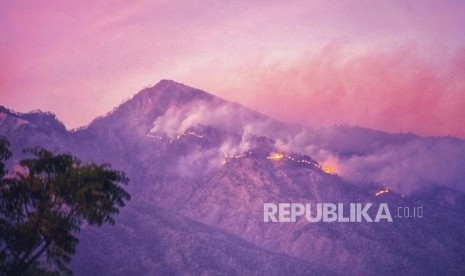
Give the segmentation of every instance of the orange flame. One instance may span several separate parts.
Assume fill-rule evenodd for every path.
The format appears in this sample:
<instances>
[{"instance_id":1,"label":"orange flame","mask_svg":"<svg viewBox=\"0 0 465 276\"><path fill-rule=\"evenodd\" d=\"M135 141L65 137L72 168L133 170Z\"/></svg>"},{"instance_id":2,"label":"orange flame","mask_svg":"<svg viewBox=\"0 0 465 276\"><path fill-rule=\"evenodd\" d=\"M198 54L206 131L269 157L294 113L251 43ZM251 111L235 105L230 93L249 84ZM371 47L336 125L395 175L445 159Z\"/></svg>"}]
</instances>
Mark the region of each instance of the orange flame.
<instances>
[{"instance_id":1,"label":"orange flame","mask_svg":"<svg viewBox=\"0 0 465 276\"><path fill-rule=\"evenodd\" d=\"M329 174L335 174L335 172L333 168L327 165L323 165L321 169L326 173Z\"/></svg>"},{"instance_id":2,"label":"orange flame","mask_svg":"<svg viewBox=\"0 0 465 276\"><path fill-rule=\"evenodd\" d=\"M281 153L274 152L270 154L267 158L267 159L274 160L278 160L284 157L285 156Z\"/></svg>"}]
</instances>

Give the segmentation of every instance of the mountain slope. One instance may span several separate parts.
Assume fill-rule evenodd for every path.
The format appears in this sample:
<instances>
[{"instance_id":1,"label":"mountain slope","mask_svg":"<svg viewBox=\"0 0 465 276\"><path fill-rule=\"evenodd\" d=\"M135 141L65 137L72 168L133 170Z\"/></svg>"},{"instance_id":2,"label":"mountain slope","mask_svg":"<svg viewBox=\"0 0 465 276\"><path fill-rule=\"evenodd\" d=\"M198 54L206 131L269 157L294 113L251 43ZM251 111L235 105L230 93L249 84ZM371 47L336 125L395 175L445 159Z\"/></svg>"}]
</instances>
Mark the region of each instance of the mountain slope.
<instances>
[{"instance_id":1,"label":"mountain slope","mask_svg":"<svg viewBox=\"0 0 465 276\"><path fill-rule=\"evenodd\" d=\"M119 218L115 228L85 230L74 266L77 274L89 274L96 265L107 274L150 274L157 273L198 274L202 272L214 274L285 274L291 268L295 274L322 272L360 274L459 274L464 272L465 245L460 236L464 233L465 205L464 187L465 142L460 139L423 137L407 134L391 134L360 128L336 127L314 130L278 122L244 107L221 99L202 91L167 80L145 89L107 115L96 119L87 127L69 132L61 128L58 120L27 120L34 128L23 126L17 121L40 115L22 114L6 111L0 132L16 142L15 148L38 145L53 145L54 149L70 151L85 160L110 163L115 167L128 173L131 180L129 188L132 199ZM373 203L375 207L384 202L395 211L397 207L424 207L425 215L422 219L397 219L392 223L311 223L301 220L294 223L263 223L263 206L265 202L330 203ZM374 194L387 185L391 192L378 196ZM214 255L218 255L217 263L210 263Z\"/></svg>"},{"instance_id":2,"label":"mountain slope","mask_svg":"<svg viewBox=\"0 0 465 276\"><path fill-rule=\"evenodd\" d=\"M230 275L303 275L307 274L328 275L333 274L321 266L281 254L271 253L232 235L219 230L184 218L176 214L160 208L155 212L144 209L133 210L131 216L121 216L125 223L119 227L108 227L102 231L90 230L85 232L81 239L80 250L72 264L76 271L83 275Z\"/></svg>"}]
</instances>

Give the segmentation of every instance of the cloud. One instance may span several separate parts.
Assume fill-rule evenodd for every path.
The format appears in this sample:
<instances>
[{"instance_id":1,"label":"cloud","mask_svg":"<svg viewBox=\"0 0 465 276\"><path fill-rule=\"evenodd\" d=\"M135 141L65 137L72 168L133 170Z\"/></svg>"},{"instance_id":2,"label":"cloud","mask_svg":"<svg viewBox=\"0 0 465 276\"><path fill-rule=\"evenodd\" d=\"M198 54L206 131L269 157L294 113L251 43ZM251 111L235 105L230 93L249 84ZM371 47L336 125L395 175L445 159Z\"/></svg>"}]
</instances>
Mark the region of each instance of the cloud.
<instances>
[{"instance_id":1,"label":"cloud","mask_svg":"<svg viewBox=\"0 0 465 276\"><path fill-rule=\"evenodd\" d=\"M422 135L450 135L465 137L465 130L462 126L465 115L465 98L462 93L465 89L465 74L463 67L465 60L464 50L449 54L440 59L428 57L418 53L417 47L413 45L388 49L373 49L358 51L355 44L334 42L328 45L317 54L309 52L300 55L294 59L271 61L258 58L253 64L244 64L233 77L240 82L240 90L232 84L233 90L238 91L233 98L242 99L243 104L253 107L275 118L319 127L337 124L356 125L393 132L411 132ZM219 91L230 91L225 87L219 86ZM223 93L233 95L232 91ZM231 84L237 82L230 79Z\"/></svg>"},{"instance_id":2,"label":"cloud","mask_svg":"<svg viewBox=\"0 0 465 276\"><path fill-rule=\"evenodd\" d=\"M203 6L196 1L156 1L151 3L119 1L91 1L85 0L35 4L24 1L4 1L0 3L2 38L0 45L0 99L5 105L20 111L38 109L54 111L71 128L83 125L95 117L105 113L139 88L163 78L175 79L257 108L277 118L315 124L331 123L342 118L345 122L377 127L385 125L388 117L403 112L402 108L386 106L385 114L375 115L369 110L372 120L363 117L340 104L334 106L335 101L344 99L340 92L345 91L347 97L354 93L346 88L361 89L366 79L368 88L382 88L391 84L392 79L400 81L391 86L406 84L402 91L412 88L409 81L401 82L404 73L416 82L432 75L427 71L420 72L418 79L411 75L417 52L447 63L450 53L464 46L461 24L465 17L461 1L443 1L417 4L403 1L392 1L374 4L370 1L313 1L284 3L270 0L266 5L259 1L212 1ZM447 102L444 115L433 117L416 113L416 117L389 126L394 131L410 129L419 117L436 120L434 129L423 129L416 126L411 130L441 135L445 133L457 134L456 125L451 125L443 118L452 112ZM381 69L395 60L386 50L409 44L416 45L396 74ZM317 51L332 41L347 41L353 44L347 52L338 54ZM438 79L440 86L447 76L461 74L443 68L438 70L420 60L420 64L433 69L432 78L424 85L435 84L434 78ZM457 94L451 102L458 98L457 106L463 103ZM311 115L308 109L316 107L315 114Z\"/></svg>"}]
</instances>

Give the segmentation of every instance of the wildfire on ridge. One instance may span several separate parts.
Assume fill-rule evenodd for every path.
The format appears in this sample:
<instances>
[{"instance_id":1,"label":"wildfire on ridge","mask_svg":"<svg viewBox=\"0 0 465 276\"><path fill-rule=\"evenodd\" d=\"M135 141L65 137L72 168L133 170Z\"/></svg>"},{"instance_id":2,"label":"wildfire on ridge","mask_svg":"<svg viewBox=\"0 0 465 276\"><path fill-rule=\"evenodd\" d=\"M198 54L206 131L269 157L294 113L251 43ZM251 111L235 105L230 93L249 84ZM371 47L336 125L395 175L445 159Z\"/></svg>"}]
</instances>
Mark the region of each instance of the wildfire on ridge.
<instances>
[{"instance_id":1,"label":"wildfire on ridge","mask_svg":"<svg viewBox=\"0 0 465 276\"><path fill-rule=\"evenodd\" d=\"M335 172L333 168L327 165L323 165L321 168L325 173L330 174L335 174Z\"/></svg>"},{"instance_id":2,"label":"wildfire on ridge","mask_svg":"<svg viewBox=\"0 0 465 276\"><path fill-rule=\"evenodd\" d=\"M150 133L145 136L152 138L155 138L159 140L163 139L162 138L162 137L158 135L154 135Z\"/></svg>"},{"instance_id":3,"label":"wildfire on ridge","mask_svg":"<svg viewBox=\"0 0 465 276\"><path fill-rule=\"evenodd\" d=\"M267 159L274 160L278 160L284 157L285 156L281 153L273 152L267 157Z\"/></svg>"},{"instance_id":4,"label":"wildfire on ridge","mask_svg":"<svg viewBox=\"0 0 465 276\"><path fill-rule=\"evenodd\" d=\"M390 190L386 187L383 189L382 189L375 193L375 196L379 196L386 193L390 192Z\"/></svg>"},{"instance_id":5,"label":"wildfire on ridge","mask_svg":"<svg viewBox=\"0 0 465 276\"><path fill-rule=\"evenodd\" d=\"M229 154L225 152L223 156L224 156L222 161L221 164L223 165L227 163L227 160L234 159L239 159L252 155L253 152L252 151L248 151L248 152L236 154Z\"/></svg>"},{"instance_id":6,"label":"wildfire on ridge","mask_svg":"<svg viewBox=\"0 0 465 276\"><path fill-rule=\"evenodd\" d=\"M224 158L227 159L237 159L245 157L251 154L252 153L250 150L249 152L240 154L231 155L227 153L224 153Z\"/></svg>"},{"instance_id":7,"label":"wildfire on ridge","mask_svg":"<svg viewBox=\"0 0 465 276\"><path fill-rule=\"evenodd\" d=\"M193 131L189 131L191 130L187 131L178 135L176 138L176 139L180 139L182 137L187 135L191 135L200 139L202 139L205 137L202 135L200 135Z\"/></svg>"},{"instance_id":8,"label":"wildfire on ridge","mask_svg":"<svg viewBox=\"0 0 465 276\"><path fill-rule=\"evenodd\" d=\"M272 160L279 160L283 158L285 158L291 161L298 163L303 163L315 166L317 166L318 165L314 163L305 159L301 159L293 156L291 155L287 155L283 153L277 152L271 152L267 158L267 159Z\"/></svg>"}]
</instances>

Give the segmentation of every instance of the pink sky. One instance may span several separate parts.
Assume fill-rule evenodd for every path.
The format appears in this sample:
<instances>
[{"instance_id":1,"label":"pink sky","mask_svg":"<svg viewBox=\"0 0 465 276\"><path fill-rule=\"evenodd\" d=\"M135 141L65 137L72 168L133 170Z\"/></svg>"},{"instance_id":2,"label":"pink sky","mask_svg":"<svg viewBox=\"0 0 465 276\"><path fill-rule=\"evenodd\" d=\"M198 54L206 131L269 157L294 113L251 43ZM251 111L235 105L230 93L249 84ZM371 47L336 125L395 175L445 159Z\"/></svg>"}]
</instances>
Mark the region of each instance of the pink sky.
<instances>
[{"instance_id":1,"label":"pink sky","mask_svg":"<svg viewBox=\"0 0 465 276\"><path fill-rule=\"evenodd\" d=\"M357 125L394 132L412 132L423 135L451 135L465 138L465 2L461 1L170 1L19 1L0 1L0 104L21 112L40 109L54 112L70 128L86 125L95 117L105 113L142 88L164 79L172 79L248 106L280 120L302 123L317 127L338 124Z\"/></svg>"}]
</instances>

